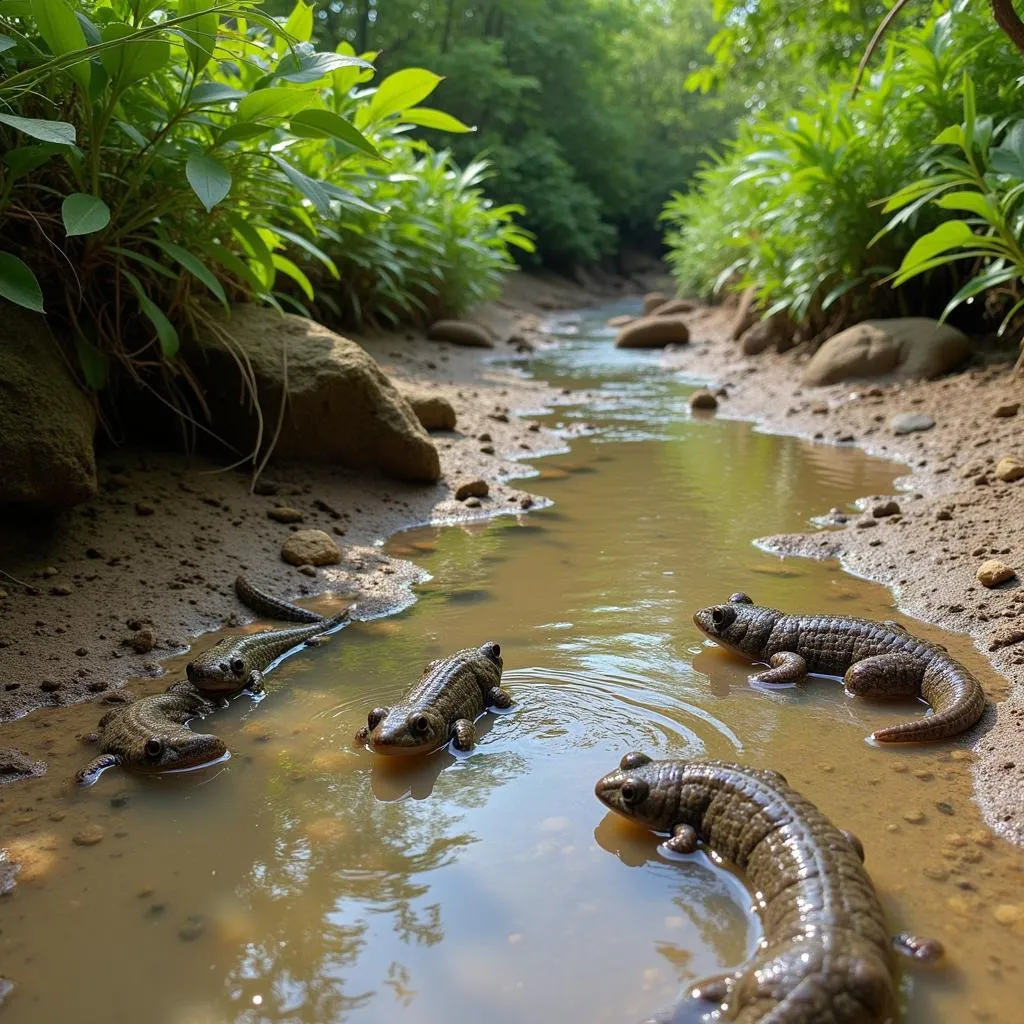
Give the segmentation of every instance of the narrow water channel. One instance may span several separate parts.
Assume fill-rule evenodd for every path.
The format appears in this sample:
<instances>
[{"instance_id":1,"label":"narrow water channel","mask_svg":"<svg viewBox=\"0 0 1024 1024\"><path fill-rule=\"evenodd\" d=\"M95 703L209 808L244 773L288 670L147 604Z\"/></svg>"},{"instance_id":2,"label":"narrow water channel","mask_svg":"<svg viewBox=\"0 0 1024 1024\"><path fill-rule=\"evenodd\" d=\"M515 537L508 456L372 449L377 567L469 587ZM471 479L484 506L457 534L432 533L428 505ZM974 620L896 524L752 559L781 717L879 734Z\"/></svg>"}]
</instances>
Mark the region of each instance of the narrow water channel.
<instances>
[{"instance_id":1,"label":"narrow water channel","mask_svg":"<svg viewBox=\"0 0 1024 1024\"><path fill-rule=\"evenodd\" d=\"M892 927L939 937L949 953L942 969L904 973L903 988L907 1023L1020 1020L1024 996L1024 857L986 832L970 797L970 751L954 742L909 750L872 748L863 738L879 725L922 713L924 706L872 706L845 696L840 684L820 679L766 693L747 685L748 668L706 645L690 620L694 610L741 590L779 607L900 619L887 592L828 565L771 557L751 544L758 535L810 527L812 517L860 495L891 491L896 469L853 450L758 433L745 423L689 417L686 387L657 368L656 356L614 351L603 322L617 307L560 318L554 326L564 344L533 371L600 396L587 406L550 415L551 423L585 420L596 429L565 454L538 460L530 489L554 499L551 508L467 527L413 529L391 540L388 551L414 560L432 575L413 606L392 618L356 624L274 669L261 705L239 699L204 725L225 738L234 756L213 770L146 780L108 773L89 791L62 787L84 756L73 736L95 726L95 707L67 708L8 727L11 744L37 750L44 735L51 772L5 797L0 836L32 844L41 876L0 901L0 972L19 986L0 1014L5 1023L146 1021L150 1024L451 1022L628 1024L676 999L684 984L744 960L760 934L742 881L702 856L668 862L652 838L608 817L593 795L593 783L631 749L658 756L719 757L777 769L842 827L859 834ZM417 763L378 762L351 742L368 709L397 699L429 660L489 639L501 642L515 707L484 722L479 746L467 757L442 753ZM998 694L1004 684L961 636L940 638ZM71 841L88 824L103 826L104 839L91 847ZM935 640L939 632L904 619L912 629Z\"/></svg>"}]
</instances>

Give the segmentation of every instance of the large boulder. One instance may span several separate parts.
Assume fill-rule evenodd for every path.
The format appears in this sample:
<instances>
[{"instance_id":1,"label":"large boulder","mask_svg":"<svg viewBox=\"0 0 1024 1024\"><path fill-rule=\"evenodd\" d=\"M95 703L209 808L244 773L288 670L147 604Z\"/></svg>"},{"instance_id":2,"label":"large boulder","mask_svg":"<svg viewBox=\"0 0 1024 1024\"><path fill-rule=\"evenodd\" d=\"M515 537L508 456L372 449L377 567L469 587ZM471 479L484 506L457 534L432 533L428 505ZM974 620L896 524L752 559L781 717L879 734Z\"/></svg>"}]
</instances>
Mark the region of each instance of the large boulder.
<instances>
[{"instance_id":1,"label":"large boulder","mask_svg":"<svg viewBox=\"0 0 1024 1024\"><path fill-rule=\"evenodd\" d=\"M621 329L616 337L615 346L622 348L660 348L670 344L684 344L689 341L690 333L685 320L679 315L673 316L647 316L634 321Z\"/></svg>"},{"instance_id":2,"label":"large boulder","mask_svg":"<svg viewBox=\"0 0 1024 1024\"><path fill-rule=\"evenodd\" d=\"M739 340L741 351L746 355L751 356L760 354L774 346L780 353L791 349L795 333L795 328L790 319L782 314L777 314L766 319L759 320L744 331Z\"/></svg>"},{"instance_id":3,"label":"large boulder","mask_svg":"<svg viewBox=\"0 0 1024 1024\"><path fill-rule=\"evenodd\" d=\"M408 403L426 431L447 431L454 430L456 423L456 413L449 400L438 393L413 385L404 383L399 385L399 391Z\"/></svg>"},{"instance_id":4,"label":"large boulder","mask_svg":"<svg viewBox=\"0 0 1024 1024\"><path fill-rule=\"evenodd\" d=\"M43 317L5 303L3 311L5 326L0 345L0 505L19 505L46 508L64 508L90 499L96 494L97 484L93 442L96 420L94 405L73 380Z\"/></svg>"},{"instance_id":5,"label":"large boulder","mask_svg":"<svg viewBox=\"0 0 1024 1024\"><path fill-rule=\"evenodd\" d=\"M432 324L427 332L430 340L441 341L464 347L494 348L494 341L486 328L479 324L470 321L458 320L440 320Z\"/></svg>"},{"instance_id":6,"label":"large boulder","mask_svg":"<svg viewBox=\"0 0 1024 1024\"><path fill-rule=\"evenodd\" d=\"M253 402L244 391L237 361L240 355L251 368L264 421L263 444L271 443L287 382L287 400L281 428L273 450L273 459L339 464L360 469L375 469L390 477L415 482L434 482L440 478L439 455L410 407L378 365L361 346L308 319L254 305L238 305L218 324L219 330L201 333L189 364L198 379L211 412L215 432L244 452L256 444L258 422Z\"/></svg>"},{"instance_id":7,"label":"large boulder","mask_svg":"<svg viewBox=\"0 0 1024 1024\"><path fill-rule=\"evenodd\" d=\"M839 382L884 377L891 379L930 379L954 370L971 355L971 340L957 329L927 318L900 318L887 320L868 320L842 331L824 343L809 362L804 372L803 383L807 386L821 386Z\"/></svg>"}]
</instances>

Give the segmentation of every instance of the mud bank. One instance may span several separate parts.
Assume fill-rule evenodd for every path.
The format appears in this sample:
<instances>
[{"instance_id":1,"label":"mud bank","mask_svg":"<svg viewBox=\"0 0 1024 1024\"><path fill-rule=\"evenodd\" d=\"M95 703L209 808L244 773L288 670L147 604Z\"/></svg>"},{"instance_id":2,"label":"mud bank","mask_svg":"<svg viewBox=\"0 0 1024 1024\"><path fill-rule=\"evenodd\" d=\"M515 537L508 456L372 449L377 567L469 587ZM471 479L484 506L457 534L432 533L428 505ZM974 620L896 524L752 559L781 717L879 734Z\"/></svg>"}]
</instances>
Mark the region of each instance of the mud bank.
<instances>
[{"instance_id":1,"label":"mud bank","mask_svg":"<svg viewBox=\"0 0 1024 1024\"><path fill-rule=\"evenodd\" d=\"M675 372L725 388L717 414L756 421L762 430L801 436L824 443L850 445L906 465L897 495L867 495L859 502L860 514L822 510L833 529L765 538L758 543L779 554L838 560L851 573L889 586L903 611L948 630L968 634L1008 682L1000 692L988 687L989 698L999 703L986 714L974 737L976 795L988 824L1008 840L1024 846L1024 478L1005 483L995 475L995 466L1007 455L1024 460L1024 379L1011 375L1012 361L979 358L964 372L934 381L850 384L801 389L802 354L743 356L727 331L735 311L722 309L693 319L693 344L666 352L663 365ZM975 576L980 565L996 558L1020 574L995 588L984 587ZM932 428L897 436L889 421L903 413L921 413L935 421ZM883 508L891 498L898 510Z\"/></svg>"},{"instance_id":2,"label":"mud bank","mask_svg":"<svg viewBox=\"0 0 1024 1024\"><path fill-rule=\"evenodd\" d=\"M418 571L411 563L387 558L378 548L386 537L415 524L460 521L523 511L537 500L511 479L531 474L518 459L563 447L566 440L515 414L580 400L493 363L492 356L509 356L524 346L545 344L537 332L538 316L549 310L586 306L609 296L598 288L523 275L511 279L504 297L476 316L503 339L491 353L436 343L413 331L350 336L361 343L397 383L415 385L448 398L457 413L456 430L432 434L444 473L436 486L405 485L341 469L298 465L270 466L252 494L249 476L202 458L125 450L99 459L101 493L95 501L55 518L4 516L0 526L0 723L42 708L88 700L133 678L165 676L161 661L188 648L197 634L249 619L232 592L234 577L241 571L278 593L306 597L330 590L359 602L359 618L384 615L409 602ZM282 561L280 548L292 530L323 529L342 549L342 563L317 569L313 576ZM474 508L454 499L459 482L474 479L487 480L490 493ZM281 505L297 510L302 521L284 524L267 516ZM30 754L45 760L45 749Z\"/></svg>"}]
</instances>

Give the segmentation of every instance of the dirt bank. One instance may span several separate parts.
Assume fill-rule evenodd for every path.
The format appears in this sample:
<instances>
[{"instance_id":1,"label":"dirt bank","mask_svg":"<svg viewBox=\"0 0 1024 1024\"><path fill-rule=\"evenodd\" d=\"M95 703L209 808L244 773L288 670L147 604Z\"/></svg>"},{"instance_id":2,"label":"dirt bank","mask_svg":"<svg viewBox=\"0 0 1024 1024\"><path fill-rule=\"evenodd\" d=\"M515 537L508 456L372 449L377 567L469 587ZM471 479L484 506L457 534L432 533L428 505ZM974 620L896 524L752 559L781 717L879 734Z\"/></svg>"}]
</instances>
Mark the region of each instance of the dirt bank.
<instances>
[{"instance_id":1,"label":"dirt bank","mask_svg":"<svg viewBox=\"0 0 1024 1024\"><path fill-rule=\"evenodd\" d=\"M404 485L345 470L303 466L269 467L256 494L249 494L249 477L200 458L126 450L100 458L101 494L96 500L55 519L7 516L0 520L0 665L0 723L42 707L72 704L139 677L164 675L160 660L187 648L196 634L250 619L233 594L233 580L241 570L281 595L310 595L329 590L358 599L361 617L384 614L409 601L418 570L410 563L385 559L376 546L395 531L419 523L477 518L504 512L521 513L536 500L508 478L530 472L512 458L562 447L565 440L515 415L515 411L580 401L481 358L481 351L427 341L420 333L405 331L352 337L361 342L396 381L416 384L448 397L458 416L456 431L434 434L444 477L435 487ZM491 355L509 356L517 349L506 341L512 333L538 344L537 316L550 309L579 307L609 297L599 287L522 275L511 278L503 299L479 313L503 341ZM343 563L306 574L282 561L279 551L290 530L318 528L332 535L343 549ZM472 509L453 498L460 480L486 479L491 493ZM267 517L279 505L300 511L302 523L285 525Z\"/></svg>"},{"instance_id":2,"label":"dirt bank","mask_svg":"<svg viewBox=\"0 0 1024 1024\"><path fill-rule=\"evenodd\" d=\"M693 320L694 344L665 353L666 367L725 387L718 414L756 420L764 430L802 436L827 443L854 445L907 466L899 494L864 496L861 513L832 515L834 530L766 538L763 545L778 553L837 559L852 573L890 586L904 611L949 630L968 633L1008 682L1004 689L987 687L998 706L985 717L975 736L975 791L989 826L1012 841L1024 846L1024 508L1024 479L1006 483L995 477L994 468L1006 455L1024 459L1024 403L1014 415L1007 412L1024 399L1024 379L1011 377L1009 355L980 357L965 372L932 382L848 385L803 389L798 385L805 356L797 352L744 357L727 335L732 311L722 310ZM993 589L985 588L974 575L983 562L997 558L1021 574ZM892 431L890 418L901 413L924 413L936 420L933 428L900 436ZM898 504L898 514L876 515L872 511L891 497Z\"/></svg>"}]
</instances>

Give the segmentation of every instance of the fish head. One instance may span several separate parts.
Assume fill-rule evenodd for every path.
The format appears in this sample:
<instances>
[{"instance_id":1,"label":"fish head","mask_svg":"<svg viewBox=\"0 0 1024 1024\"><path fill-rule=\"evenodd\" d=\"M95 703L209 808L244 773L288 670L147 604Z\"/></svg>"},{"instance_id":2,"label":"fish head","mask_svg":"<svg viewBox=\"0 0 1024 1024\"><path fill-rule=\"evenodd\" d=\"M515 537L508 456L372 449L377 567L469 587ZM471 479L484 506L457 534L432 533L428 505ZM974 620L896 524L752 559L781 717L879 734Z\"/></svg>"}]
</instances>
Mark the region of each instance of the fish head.
<instances>
[{"instance_id":1,"label":"fish head","mask_svg":"<svg viewBox=\"0 0 1024 1024\"><path fill-rule=\"evenodd\" d=\"M761 654L776 622L782 615L776 610L755 605L743 593L733 595L728 603L715 605L700 609L692 615L694 623L703 633L718 644L736 653L755 658Z\"/></svg>"},{"instance_id":2,"label":"fish head","mask_svg":"<svg viewBox=\"0 0 1024 1024\"><path fill-rule=\"evenodd\" d=\"M613 811L654 831L669 832L678 824L678 806L663 774L664 762L655 761L645 754L633 751L623 757L618 768L604 776L596 783L595 794L602 803Z\"/></svg>"},{"instance_id":3,"label":"fish head","mask_svg":"<svg viewBox=\"0 0 1024 1024\"><path fill-rule=\"evenodd\" d=\"M183 728L161 733L155 732L134 748L129 756L122 759L125 766L136 771L154 773L192 768L216 761L227 753L227 747L219 737L209 734L196 733Z\"/></svg>"},{"instance_id":4,"label":"fish head","mask_svg":"<svg viewBox=\"0 0 1024 1024\"><path fill-rule=\"evenodd\" d=\"M390 755L407 755L432 752L448 742L450 730L445 718L429 708L396 707L387 711L386 715L371 726L366 737L367 746L375 753ZM376 717L372 711L368 723Z\"/></svg>"}]
</instances>

